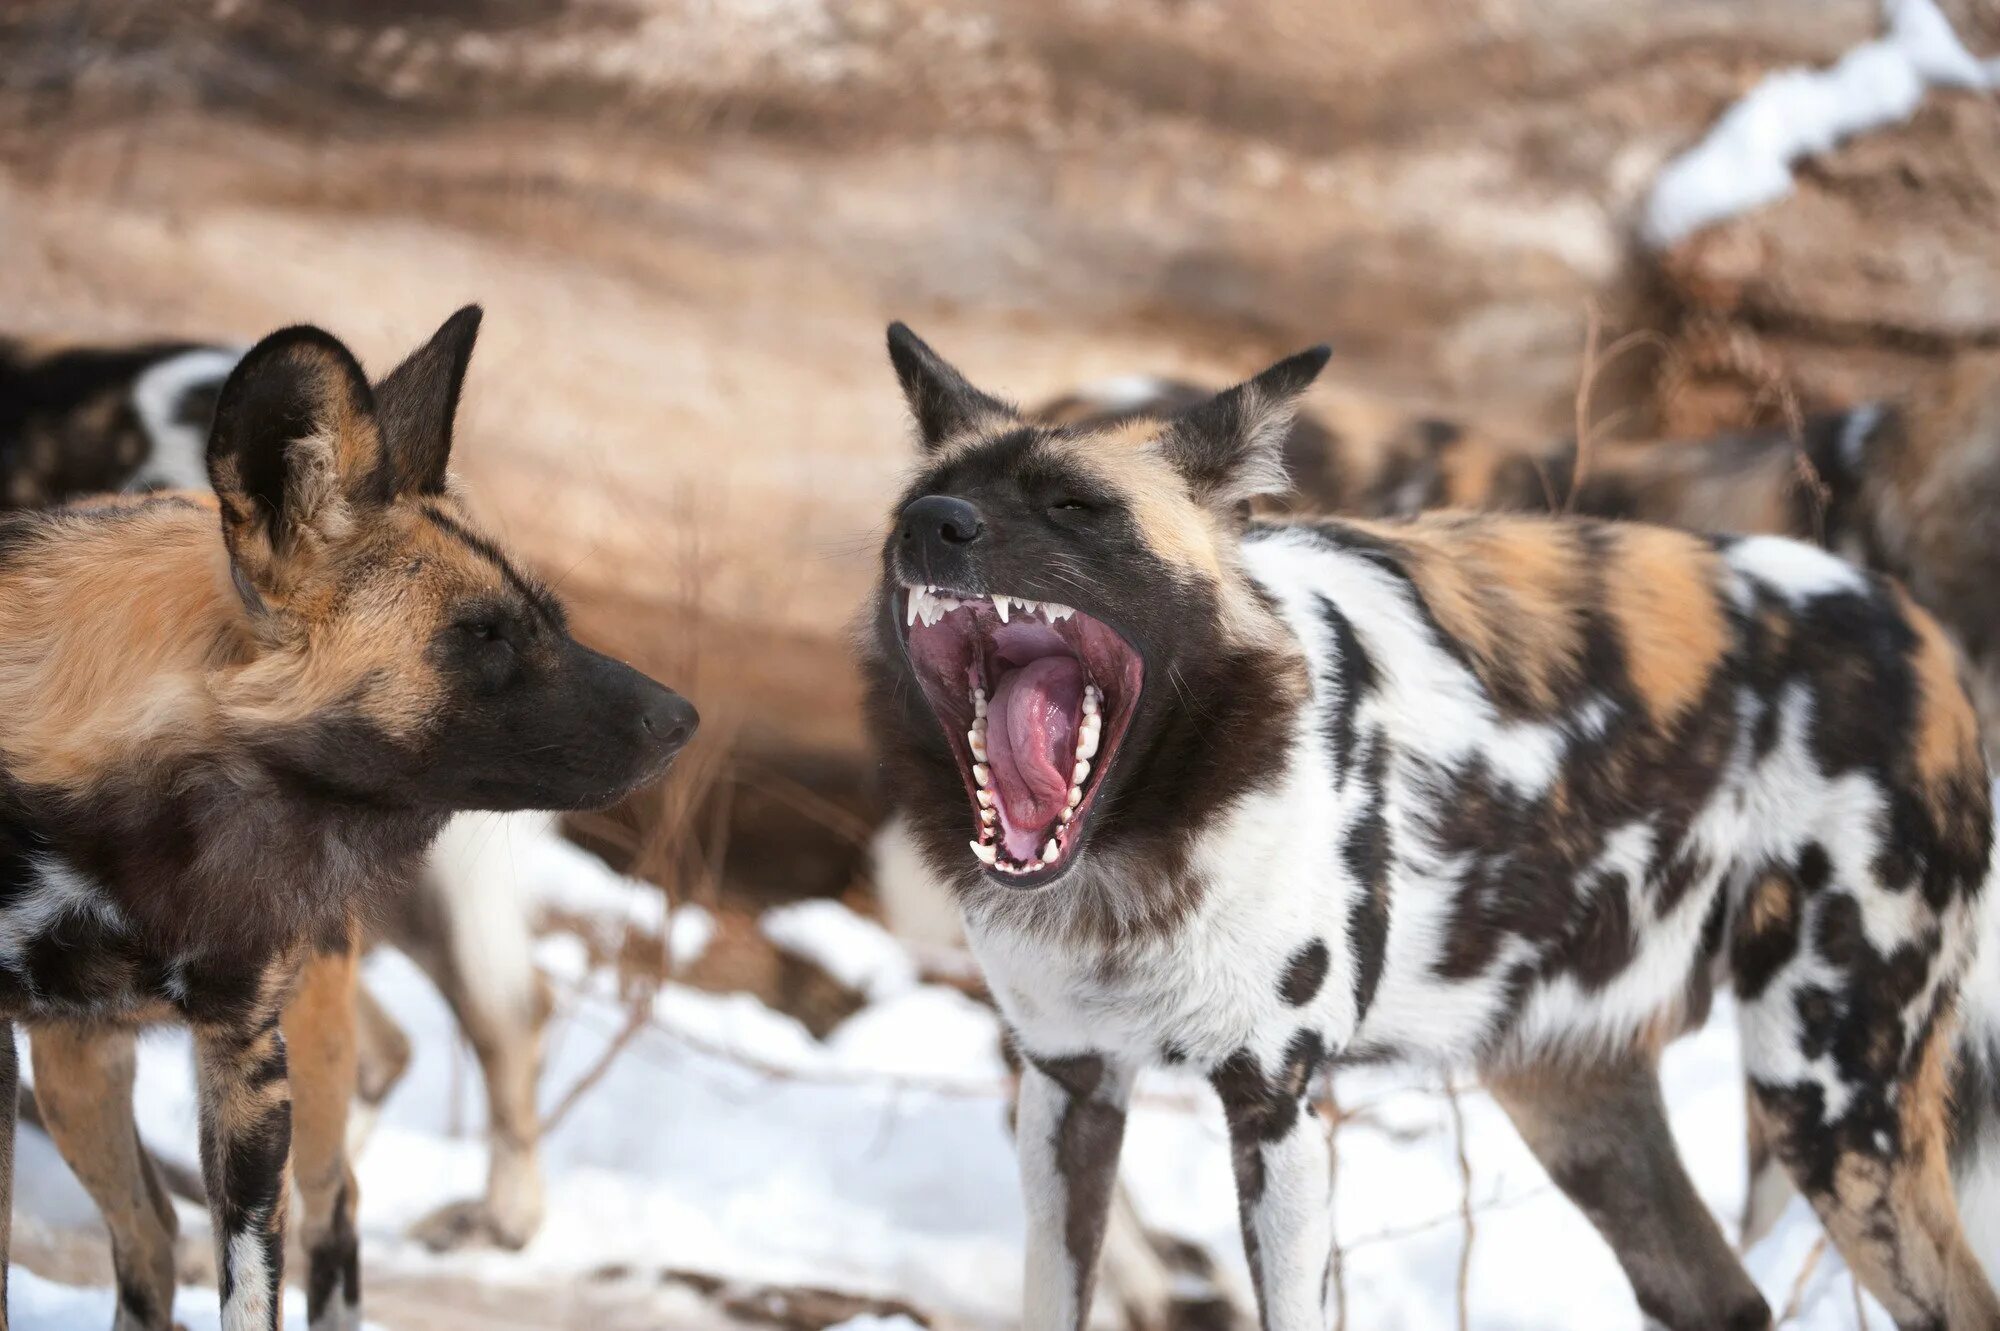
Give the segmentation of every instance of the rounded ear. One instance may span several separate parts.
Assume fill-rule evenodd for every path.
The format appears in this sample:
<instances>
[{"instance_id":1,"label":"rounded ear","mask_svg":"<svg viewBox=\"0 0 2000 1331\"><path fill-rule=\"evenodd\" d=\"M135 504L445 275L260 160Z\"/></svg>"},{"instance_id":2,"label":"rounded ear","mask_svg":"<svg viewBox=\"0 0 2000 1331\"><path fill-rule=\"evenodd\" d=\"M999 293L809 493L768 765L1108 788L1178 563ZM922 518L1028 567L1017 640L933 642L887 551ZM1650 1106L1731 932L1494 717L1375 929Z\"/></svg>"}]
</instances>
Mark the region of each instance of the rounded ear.
<instances>
[{"instance_id":1,"label":"rounded ear","mask_svg":"<svg viewBox=\"0 0 2000 1331\"><path fill-rule=\"evenodd\" d=\"M1325 367L1333 353L1323 344L1295 354L1173 419L1161 440L1169 459L1203 501L1217 511L1233 512L1243 503L1259 495L1283 494L1290 488L1284 461L1284 446L1298 408L1298 400Z\"/></svg>"},{"instance_id":2,"label":"rounded ear","mask_svg":"<svg viewBox=\"0 0 2000 1331\"><path fill-rule=\"evenodd\" d=\"M889 355L907 401L917 422L920 446L928 452L951 439L1018 422L1018 414L1011 405L976 388L901 321L890 324L887 333Z\"/></svg>"},{"instance_id":3,"label":"rounded ear","mask_svg":"<svg viewBox=\"0 0 2000 1331\"><path fill-rule=\"evenodd\" d=\"M231 373L219 393L206 456L211 484L221 502L223 534L239 571L259 593L281 592L291 565L310 556L320 543L342 535L351 521L349 491L355 479L370 474L380 461L380 441L372 393L358 362L341 342L317 327L295 326L273 333L252 347Z\"/></svg>"},{"instance_id":4,"label":"rounded ear","mask_svg":"<svg viewBox=\"0 0 2000 1331\"><path fill-rule=\"evenodd\" d=\"M445 486L456 412L467 370L483 315L479 305L467 305L453 314L429 339L375 386L374 392L383 445L382 464L373 481L373 498L384 503L400 495L441 493Z\"/></svg>"}]
</instances>

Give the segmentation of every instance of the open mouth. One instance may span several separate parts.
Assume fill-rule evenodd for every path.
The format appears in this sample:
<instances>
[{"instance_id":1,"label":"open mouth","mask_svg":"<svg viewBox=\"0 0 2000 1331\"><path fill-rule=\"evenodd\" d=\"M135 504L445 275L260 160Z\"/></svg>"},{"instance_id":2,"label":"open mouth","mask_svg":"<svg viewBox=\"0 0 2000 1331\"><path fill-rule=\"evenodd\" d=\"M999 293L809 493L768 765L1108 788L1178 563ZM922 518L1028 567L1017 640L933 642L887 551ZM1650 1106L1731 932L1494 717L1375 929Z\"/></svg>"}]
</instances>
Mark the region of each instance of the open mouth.
<instances>
[{"instance_id":1,"label":"open mouth","mask_svg":"<svg viewBox=\"0 0 2000 1331\"><path fill-rule=\"evenodd\" d=\"M1066 605L1003 594L977 594L923 586L905 586L902 606L906 651L958 760L971 804L971 851L989 875L1015 888L1037 886L1060 876L1082 844L1088 819L1137 706L1143 683L1142 657L1111 627Z\"/></svg>"}]
</instances>

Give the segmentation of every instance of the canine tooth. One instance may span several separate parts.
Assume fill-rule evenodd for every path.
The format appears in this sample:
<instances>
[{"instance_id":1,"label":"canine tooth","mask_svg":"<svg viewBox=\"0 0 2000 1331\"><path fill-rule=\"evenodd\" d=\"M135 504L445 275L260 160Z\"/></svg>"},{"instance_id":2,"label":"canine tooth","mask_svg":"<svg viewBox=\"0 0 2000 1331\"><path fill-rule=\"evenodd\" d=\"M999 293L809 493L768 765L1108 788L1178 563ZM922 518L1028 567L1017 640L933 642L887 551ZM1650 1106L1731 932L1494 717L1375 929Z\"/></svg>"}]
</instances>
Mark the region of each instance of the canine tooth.
<instances>
[{"instance_id":1,"label":"canine tooth","mask_svg":"<svg viewBox=\"0 0 2000 1331\"><path fill-rule=\"evenodd\" d=\"M991 780L991 768L984 763L975 763L973 769L976 785L983 789L990 788Z\"/></svg>"},{"instance_id":2,"label":"canine tooth","mask_svg":"<svg viewBox=\"0 0 2000 1331\"><path fill-rule=\"evenodd\" d=\"M1068 793L1066 807L1066 812L1072 811L1080 804L1082 797L1082 792L1079 784L1073 784Z\"/></svg>"},{"instance_id":3,"label":"canine tooth","mask_svg":"<svg viewBox=\"0 0 2000 1331\"><path fill-rule=\"evenodd\" d=\"M1058 857L1060 850L1056 839L1050 838L1042 848L1041 857L1044 861L1052 862Z\"/></svg>"},{"instance_id":4,"label":"canine tooth","mask_svg":"<svg viewBox=\"0 0 2000 1331\"><path fill-rule=\"evenodd\" d=\"M1009 621L1009 614L1010 598L1002 594L994 594L990 597L1000 618L1004 624Z\"/></svg>"},{"instance_id":5,"label":"canine tooth","mask_svg":"<svg viewBox=\"0 0 2000 1331\"><path fill-rule=\"evenodd\" d=\"M995 865L997 861L997 847L978 841L972 841L968 843L971 849L982 862L990 866Z\"/></svg>"},{"instance_id":6,"label":"canine tooth","mask_svg":"<svg viewBox=\"0 0 2000 1331\"><path fill-rule=\"evenodd\" d=\"M984 787L980 787L976 792L976 798L983 811L992 811L994 801L992 793Z\"/></svg>"},{"instance_id":7,"label":"canine tooth","mask_svg":"<svg viewBox=\"0 0 2000 1331\"><path fill-rule=\"evenodd\" d=\"M1079 789L1082 784L1089 776L1091 769L1090 763L1086 760L1079 760L1075 765L1072 775L1072 786Z\"/></svg>"},{"instance_id":8,"label":"canine tooth","mask_svg":"<svg viewBox=\"0 0 2000 1331\"><path fill-rule=\"evenodd\" d=\"M919 588L909 588L908 594L906 627L915 625L920 613L920 598L923 594Z\"/></svg>"},{"instance_id":9,"label":"canine tooth","mask_svg":"<svg viewBox=\"0 0 2000 1331\"><path fill-rule=\"evenodd\" d=\"M975 728L967 732L968 744L976 759L983 761L986 757L986 744L984 731L980 728Z\"/></svg>"}]
</instances>

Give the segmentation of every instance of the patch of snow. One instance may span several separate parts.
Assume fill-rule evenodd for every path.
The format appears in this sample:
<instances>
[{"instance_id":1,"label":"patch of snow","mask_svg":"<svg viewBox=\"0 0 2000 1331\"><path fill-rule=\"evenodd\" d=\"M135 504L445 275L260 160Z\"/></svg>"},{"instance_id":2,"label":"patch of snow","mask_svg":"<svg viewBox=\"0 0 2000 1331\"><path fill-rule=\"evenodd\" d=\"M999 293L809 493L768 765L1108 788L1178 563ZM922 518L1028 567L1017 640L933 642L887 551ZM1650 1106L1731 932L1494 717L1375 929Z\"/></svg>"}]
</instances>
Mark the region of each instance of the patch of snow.
<instances>
[{"instance_id":1,"label":"patch of snow","mask_svg":"<svg viewBox=\"0 0 2000 1331\"><path fill-rule=\"evenodd\" d=\"M100 1331L112 1322L116 1311L114 1290L107 1288L78 1288L49 1281L18 1265L9 1268L9 1322L16 1331ZM220 1306L214 1289L190 1288L179 1291L174 1308L175 1320L189 1331L205 1331L220 1327ZM301 1290L291 1289L287 1292L284 1325L288 1331L306 1331L305 1298Z\"/></svg>"},{"instance_id":2,"label":"patch of snow","mask_svg":"<svg viewBox=\"0 0 2000 1331\"><path fill-rule=\"evenodd\" d=\"M1854 48L1827 70L1791 68L1769 74L1722 116L1703 140L1663 168L1645 205L1642 236L1654 248L1667 248L1703 228L1780 199L1793 190L1792 164L1801 157L1825 151L1852 135L1908 120L1931 87L1978 89L2000 87L2000 59L1982 63L1967 50L1933 0L1884 0L1885 35Z\"/></svg>"},{"instance_id":3,"label":"patch of snow","mask_svg":"<svg viewBox=\"0 0 2000 1331\"><path fill-rule=\"evenodd\" d=\"M826 1331L923 1331L921 1325L906 1315L902 1314L883 1316L872 1314L864 1314L846 1320L831 1327Z\"/></svg>"},{"instance_id":4,"label":"patch of snow","mask_svg":"<svg viewBox=\"0 0 2000 1331\"><path fill-rule=\"evenodd\" d=\"M813 962L843 985L875 1001L906 991L915 985L918 973L908 951L884 927L831 900L808 900L765 912L759 924L766 938L776 946Z\"/></svg>"}]
</instances>

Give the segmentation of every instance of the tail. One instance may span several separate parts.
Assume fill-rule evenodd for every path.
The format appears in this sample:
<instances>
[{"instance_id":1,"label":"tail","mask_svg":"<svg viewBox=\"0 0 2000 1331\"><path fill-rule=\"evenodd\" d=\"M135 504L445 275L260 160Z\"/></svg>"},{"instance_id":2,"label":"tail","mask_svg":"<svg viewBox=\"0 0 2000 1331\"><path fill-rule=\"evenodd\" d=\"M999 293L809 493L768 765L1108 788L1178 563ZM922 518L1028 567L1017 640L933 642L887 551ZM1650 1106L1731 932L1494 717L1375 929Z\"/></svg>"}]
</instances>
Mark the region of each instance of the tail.
<instances>
[{"instance_id":1,"label":"tail","mask_svg":"<svg viewBox=\"0 0 2000 1331\"><path fill-rule=\"evenodd\" d=\"M959 947L964 941L962 922L949 890L926 865L912 837L905 818L898 812L883 823L870 845L871 872L884 920L890 932L907 943L934 948Z\"/></svg>"}]
</instances>

